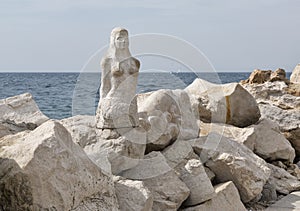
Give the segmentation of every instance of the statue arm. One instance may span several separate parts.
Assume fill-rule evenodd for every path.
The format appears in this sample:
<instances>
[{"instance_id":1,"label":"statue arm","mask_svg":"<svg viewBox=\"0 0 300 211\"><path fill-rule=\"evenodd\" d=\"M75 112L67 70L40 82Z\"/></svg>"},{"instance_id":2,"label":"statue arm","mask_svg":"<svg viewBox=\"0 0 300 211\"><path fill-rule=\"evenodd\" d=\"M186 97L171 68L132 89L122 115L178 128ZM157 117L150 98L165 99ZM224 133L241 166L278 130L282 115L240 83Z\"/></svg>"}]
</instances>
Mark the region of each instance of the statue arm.
<instances>
[{"instance_id":1,"label":"statue arm","mask_svg":"<svg viewBox=\"0 0 300 211\"><path fill-rule=\"evenodd\" d=\"M110 59L105 57L101 61L101 67L102 71L101 78L100 98L100 99L106 97L111 88L111 82L110 77L111 79L111 74Z\"/></svg>"}]
</instances>

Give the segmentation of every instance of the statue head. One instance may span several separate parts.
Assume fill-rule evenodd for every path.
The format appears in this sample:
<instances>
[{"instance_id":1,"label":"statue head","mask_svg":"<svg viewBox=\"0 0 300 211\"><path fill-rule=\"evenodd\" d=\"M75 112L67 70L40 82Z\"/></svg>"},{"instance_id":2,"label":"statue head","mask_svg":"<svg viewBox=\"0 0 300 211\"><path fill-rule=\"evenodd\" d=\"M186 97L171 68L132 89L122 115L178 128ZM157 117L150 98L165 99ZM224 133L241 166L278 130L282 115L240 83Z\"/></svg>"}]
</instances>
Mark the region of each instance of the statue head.
<instances>
[{"instance_id":1,"label":"statue head","mask_svg":"<svg viewBox=\"0 0 300 211\"><path fill-rule=\"evenodd\" d=\"M115 28L114 28L111 33L110 44L110 46L116 49L127 49L129 46L128 31L126 29L119 27Z\"/></svg>"}]
</instances>

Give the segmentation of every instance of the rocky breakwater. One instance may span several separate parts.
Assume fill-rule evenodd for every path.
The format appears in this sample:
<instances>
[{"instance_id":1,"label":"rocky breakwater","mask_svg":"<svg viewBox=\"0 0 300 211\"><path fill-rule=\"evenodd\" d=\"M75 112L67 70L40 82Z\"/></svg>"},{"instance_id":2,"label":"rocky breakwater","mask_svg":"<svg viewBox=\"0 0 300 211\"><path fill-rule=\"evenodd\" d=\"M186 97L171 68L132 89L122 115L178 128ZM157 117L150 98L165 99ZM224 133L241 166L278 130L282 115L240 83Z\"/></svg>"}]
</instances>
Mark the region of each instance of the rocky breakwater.
<instances>
[{"instance_id":1,"label":"rocky breakwater","mask_svg":"<svg viewBox=\"0 0 300 211\"><path fill-rule=\"evenodd\" d=\"M241 85L254 96L258 104L262 116L262 120L252 127L256 128L262 126L262 136L256 133L257 141L263 142L265 149L276 149L277 153L282 153L281 156L274 160L270 156L269 159L254 149L255 152L268 161L268 167L271 169L272 173L265 187L265 193L268 192L268 197L262 197L265 201L277 199L293 191L299 190L300 178L298 165L295 164L300 161L300 106L299 65L297 65L292 74L290 80L286 78L285 70L279 69L273 72L271 71L257 70L253 71L249 78L245 81L241 81ZM246 132L249 134L243 134L242 131L237 132L230 134L236 137L236 139L252 148L260 145L263 143L253 143L248 142L252 132ZM281 157L287 155L291 156L289 159ZM295 153L291 152L295 149ZM267 123L269 126L265 127ZM271 129L272 131L267 131Z\"/></svg>"},{"instance_id":2,"label":"rocky breakwater","mask_svg":"<svg viewBox=\"0 0 300 211\"><path fill-rule=\"evenodd\" d=\"M25 94L6 99L0 101L0 128L4 128L0 138L0 210L133 210L138 211L165 210L241 210L265 208L283 196L300 189L300 170L295 163L298 157L297 138L295 131L299 125L297 97L285 92L288 81L267 81L260 84L254 83L235 83L220 85L197 79L184 90L161 90L135 95L139 66L139 62L131 56L128 47L128 31L121 28L117 28L112 31L111 42L107 55L102 59L102 69L104 74L101 85L101 98L95 116L75 116L61 120L50 120L41 113L30 94ZM282 109L273 117L267 114L265 106L273 112ZM281 111L286 112L280 117Z\"/></svg>"},{"instance_id":3,"label":"rocky breakwater","mask_svg":"<svg viewBox=\"0 0 300 211\"><path fill-rule=\"evenodd\" d=\"M296 151L297 156L299 156L300 154L300 84L296 82L299 80L300 75L297 75L299 71L299 66L298 64L291 76L291 81L285 78L274 82L268 81L261 83L257 83L250 80L246 83L243 82L243 87L249 91L256 99L258 103L262 116L275 122L278 124L280 130L290 142ZM252 75L256 75L256 72L253 72ZM299 161L298 157L295 159Z\"/></svg>"}]
</instances>

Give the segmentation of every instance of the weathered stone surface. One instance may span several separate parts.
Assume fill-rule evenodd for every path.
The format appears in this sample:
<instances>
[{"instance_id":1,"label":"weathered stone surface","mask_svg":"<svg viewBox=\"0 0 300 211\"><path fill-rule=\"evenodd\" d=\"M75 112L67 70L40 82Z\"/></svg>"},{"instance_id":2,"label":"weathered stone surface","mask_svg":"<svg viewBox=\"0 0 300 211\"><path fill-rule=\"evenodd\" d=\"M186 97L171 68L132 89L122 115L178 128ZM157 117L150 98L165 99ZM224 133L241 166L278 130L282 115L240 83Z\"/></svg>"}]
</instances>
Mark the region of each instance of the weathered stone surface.
<instances>
[{"instance_id":1,"label":"weathered stone surface","mask_svg":"<svg viewBox=\"0 0 300 211\"><path fill-rule=\"evenodd\" d=\"M32 190L30 181L28 177L14 160L5 158L0 158L0 210L14 211L17 210L33 210L33 201Z\"/></svg>"},{"instance_id":2,"label":"weathered stone surface","mask_svg":"<svg viewBox=\"0 0 300 211\"><path fill-rule=\"evenodd\" d=\"M177 141L172 144L172 145L165 149L162 153L166 159L167 164L173 169L179 173L183 170L187 162L191 159L195 159L199 158L198 155L195 154L193 149L189 142L190 141L178 140Z\"/></svg>"},{"instance_id":3,"label":"weathered stone surface","mask_svg":"<svg viewBox=\"0 0 300 211\"><path fill-rule=\"evenodd\" d=\"M0 155L1 159L10 159L16 162L12 165L13 169L20 172L20 178L14 184L14 178L8 177L5 181L13 181L11 185L18 190L19 182L24 180L25 191L29 198L32 196L32 206L34 210L44 209L67 210L82 210L88 207L96 207L100 210L118 210L118 205L113 186L113 181L107 176L87 157L82 148L74 143L69 133L62 125L55 121L48 121L26 135L16 140L9 137L8 145L4 146L2 145L0 149ZM18 195L12 196L18 201ZM6 189L12 189L12 187L6 187Z\"/></svg>"},{"instance_id":4,"label":"weathered stone surface","mask_svg":"<svg viewBox=\"0 0 300 211\"><path fill-rule=\"evenodd\" d=\"M275 81L277 82L268 82L261 84L245 84L242 86L254 96L258 103L265 104L271 104L283 109L293 109L298 107L299 109L300 105L300 98L295 95L289 94L292 84L287 85L285 82L279 81Z\"/></svg>"},{"instance_id":5,"label":"weathered stone surface","mask_svg":"<svg viewBox=\"0 0 300 211\"><path fill-rule=\"evenodd\" d=\"M300 114L297 109L295 110L293 109L285 110L273 105L267 104L260 104L259 106L263 117L270 119L278 123L281 131L290 131L299 128L300 124L299 120L300 118Z\"/></svg>"},{"instance_id":6,"label":"weathered stone surface","mask_svg":"<svg viewBox=\"0 0 300 211\"><path fill-rule=\"evenodd\" d=\"M242 82L245 83L251 83L249 84L257 83L259 84L269 81L272 73L272 70L265 70L255 69L250 75L248 79Z\"/></svg>"},{"instance_id":7,"label":"weathered stone surface","mask_svg":"<svg viewBox=\"0 0 300 211\"><path fill-rule=\"evenodd\" d=\"M199 158L194 152L192 147L188 141L178 140L163 151L163 155L164 155L169 166L175 170L178 174L180 179L186 184L190 191L190 194L187 200L184 202L185 206L190 206L194 205L199 204L215 196L213 187L208 176L204 167Z\"/></svg>"},{"instance_id":8,"label":"weathered stone surface","mask_svg":"<svg viewBox=\"0 0 300 211\"><path fill-rule=\"evenodd\" d=\"M210 180L207 175L203 165L199 159L190 159L185 166L184 170L182 170L180 178L186 184L190 191L190 195L184 203L185 206L191 206L199 204L215 197L215 192Z\"/></svg>"},{"instance_id":9,"label":"weathered stone surface","mask_svg":"<svg viewBox=\"0 0 300 211\"><path fill-rule=\"evenodd\" d=\"M139 112L140 120L147 134L147 152L155 150L161 150L172 143L177 139L182 139L182 140L195 138L198 137L199 128L196 123L196 119L192 111L190 102L188 94L184 91L180 90L159 90L148 94L140 94L138 98Z\"/></svg>"},{"instance_id":10,"label":"weathered stone surface","mask_svg":"<svg viewBox=\"0 0 300 211\"><path fill-rule=\"evenodd\" d=\"M287 93L294 96L298 96L299 98L300 94L300 83L290 83L287 89L286 90Z\"/></svg>"},{"instance_id":11,"label":"weathered stone surface","mask_svg":"<svg viewBox=\"0 0 300 211\"><path fill-rule=\"evenodd\" d=\"M174 210L178 209L183 202L189 195L190 192L186 185L180 180L174 170L168 165L164 156L159 152L151 152L145 156L144 160L141 160L137 166L122 173L122 176L126 178L143 181L145 185L151 192L153 196L153 210L163 211L164 210Z\"/></svg>"},{"instance_id":12,"label":"weathered stone surface","mask_svg":"<svg viewBox=\"0 0 300 211\"><path fill-rule=\"evenodd\" d=\"M0 138L4 136L10 134L14 134L26 130L32 130L48 120L48 118L40 111L31 94L27 93L4 99L0 100Z\"/></svg>"},{"instance_id":13,"label":"weathered stone surface","mask_svg":"<svg viewBox=\"0 0 300 211\"><path fill-rule=\"evenodd\" d=\"M279 81L283 81L287 83L289 82L287 78L286 77L286 73L284 69L278 68L278 69L271 73L270 80L269 80L270 82Z\"/></svg>"},{"instance_id":14,"label":"weathered stone surface","mask_svg":"<svg viewBox=\"0 0 300 211\"><path fill-rule=\"evenodd\" d=\"M276 203L272 205L268 208L267 207L266 211L277 211L281 210L292 211L296 211L300 209L300 191L296 191L298 192L294 192L284 197L280 200L276 202Z\"/></svg>"},{"instance_id":15,"label":"weathered stone surface","mask_svg":"<svg viewBox=\"0 0 300 211\"><path fill-rule=\"evenodd\" d=\"M85 146L84 150L91 160L93 160L105 173L117 175L123 171L134 167L138 164L140 159L143 159L145 151L146 145L146 137L144 131L137 128L132 128L134 129L128 130L121 135L115 131L116 137L112 138L108 137L108 139L101 137L103 135L102 132L108 132L110 136L115 132L110 130L106 131L97 131L96 142L89 145Z\"/></svg>"},{"instance_id":16,"label":"weathered stone surface","mask_svg":"<svg viewBox=\"0 0 300 211\"><path fill-rule=\"evenodd\" d=\"M243 84L262 84L268 82L282 81L286 83L289 83L288 79L286 77L286 73L284 69L279 68L273 72L272 70L265 70L255 69L251 74L247 80L244 80L240 82Z\"/></svg>"},{"instance_id":17,"label":"weathered stone surface","mask_svg":"<svg viewBox=\"0 0 300 211\"><path fill-rule=\"evenodd\" d=\"M218 182L233 181L235 185L238 189L241 196L242 201L246 203L252 200L260 195L266 182L270 175L270 171L265 161L257 156L249 149L247 147L216 133L210 133L208 137L203 137L190 141L195 151L199 155L201 159L216 175L215 181Z\"/></svg>"},{"instance_id":18,"label":"weathered stone surface","mask_svg":"<svg viewBox=\"0 0 300 211\"><path fill-rule=\"evenodd\" d=\"M284 135L280 133L279 126L274 122L267 119L263 119L258 122L258 124L252 126L254 129L254 134L255 135L250 138L254 138L255 145L254 146L254 152L261 157L267 160L286 160L292 162L294 162L293 161L295 157L295 151L288 140L284 137Z\"/></svg>"},{"instance_id":19,"label":"weathered stone surface","mask_svg":"<svg viewBox=\"0 0 300 211\"><path fill-rule=\"evenodd\" d=\"M300 64L298 64L293 71L290 77L290 81L294 83L300 83Z\"/></svg>"},{"instance_id":20,"label":"weathered stone surface","mask_svg":"<svg viewBox=\"0 0 300 211\"><path fill-rule=\"evenodd\" d=\"M256 154L263 158L271 161L276 160L286 160L292 162L295 157L295 151L290 143L280 131L278 125L274 122L268 119L262 119L254 125L250 126L246 128L240 128L228 125L223 124L209 123L211 124L203 123L200 124L201 130L200 136L207 136L211 132L215 132L225 136L233 140L243 144L253 151Z\"/></svg>"},{"instance_id":21,"label":"weathered stone surface","mask_svg":"<svg viewBox=\"0 0 300 211\"><path fill-rule=\"evenodd\" d=\"M71 135L74 142L78 144L83 148L87 145L89 145L94 142L96 141L95 120L95 116L81 115L77 115L79 116L74 116L69 118L63 119L60 122L68 131Z\"/></svg>"},{"instance_id":22,"label":"weathered stone surface","mask_svg":"<svg viewBox=\"0 0 300 211\"><path fill-rule=\"evenodd\" d=\"M200 121L199 126L201 129L200 136L208 136L211 132L217 133L233 140L239 142L237 143L243 144L253 151L255 147L255 144L256 140L254 137L255 131L253 127L249 126L250 127L241 128L230 125L219 123L205 123L201 122Z\"/></svg>"},{"instance_id":23,"label":"weathered stone surface","mask_svg":"<svg viewBox=\"0 0 300 211\"><path fill-rule=\"evenodd\" d=\"M201 79L195 79L195 81L185 89L190 96L193 109L195 113L199 113L200 119L205 122L211 122L224 123L234 125L240 127L245 127L255 123L259 120L260 116L260 112L256 101L250 93L237 83L233 83L221 85L213 84L208 82Z\"/></svg>"},{"instance_id":24,"label":"weathered stone surface","mask_svg":"<svg viewBox=\"0 0 300 211\"><path fill-rule=\"evenodd\" d=\"M216 197L215 197L208 201L200 205L188 208L182 209L184 211L203 211L232 210L245 211L247 210L244 206L242 202L240 201L240 197L238 191L235 186L233 182L230 181L225 183L215 186Z\"/></svg>"},{"instance_id":25,"label":"weathered stone surface","mask_svg":"<svg viewBox=\"0 0 300 211\"><path fill-rule=\"evenodd\" d=\"M137 127L138 125L137 104L135 94L136 96L136 90L138 74L140 66L140 62L136 59L132 57L129 48L128 30L119 27L112 30L109 49L106 54L102 59L101 63L102 71L100 94L100 99L96 114L96 127L102 129L112 129L128 127Z\"/></svg>"},{"instance_id":26,"label":"weathered stone surface","mask_svg":"<svg viewBox=\"0 0 300 211\"><path fill-rule=\"evenodd\" d=\"M266 82L263 84L243 84L243 87L247 89L257 100L263 118L267 118L279 124L280 130L291 143L295 150L297 155L300 155L300 121L299 123L300 115L299 111L300 107L300 88L299 84L282 82L283 81L276 81L274 82Z\"/></svg>"},{"instance_id":27,"label":"weathered stone surface","mask_svg":"<svg viewBox=\"0 0 300 211\"><path fill-rule=\"evenodd\" d=\"M267 203L271 203L277 200L276 185L273 183L269 183L271 182L267 181L263 188L261 200L260 198L260 201Z\"/></svg>"},{"instance_id":28,"label":"weathered stone surface","mask_svg":"<svg viewBox=\"0 0 300 211\"><path fill-rule=\"evenodd\" d=\"M116 195L119 203L120 209L120 211L128 211L132 210L137 211L150 211L152 210L153 202L153 198L151 193L147 188L142 181L138 181L130 180L119 177L114 177L115 187L116 191Z\"/></svg>"},{"instance_id":29,"label":"weathered stone surface","mask_svg":"<svg viewBox=\"0 0 300 211\"><path fill-rule=\"evenodd\" d=\"M284 194L288 194L293 191L300 190L300 182L297 178L293 176L289 173L283 169L278 167L271 164L268 164L268 167L272 170L271 175L268 181L270 184L274 185L277 192Z\"/></svg>"},{"instance_id":30,"label":"weathered stone surface","mask_svg":"<svg viewBox=\"0 0 300 211\"><path fill-rule=\"evenodd\" d=\"M285 110L272 105L262 104L259 105L263 117L266 118L270 119L278 123L281 131L284 132L285 136L291 143L295 150L297 155L300 155L300 123L299 118L300 120L300 114L299 109L295 109Z\"/></svg>"}]
</instances>

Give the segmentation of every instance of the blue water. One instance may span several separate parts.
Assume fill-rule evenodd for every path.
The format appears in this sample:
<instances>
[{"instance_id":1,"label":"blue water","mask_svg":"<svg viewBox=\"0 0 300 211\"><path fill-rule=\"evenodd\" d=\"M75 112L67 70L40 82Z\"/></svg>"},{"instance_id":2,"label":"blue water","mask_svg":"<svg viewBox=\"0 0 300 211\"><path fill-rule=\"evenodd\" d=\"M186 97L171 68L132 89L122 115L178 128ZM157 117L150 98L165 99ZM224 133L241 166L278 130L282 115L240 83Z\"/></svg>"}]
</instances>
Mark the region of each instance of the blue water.
<instances>
[{"instance_id":1,"label":"blue water","mask_svg":"<svg viewBox=\"0 0 300 211\"><path fill-rule=\"evenodd\" d=\"M100 96L98 92L100 85L100 74L94 73L10 73L0 73L0 99L1 99L27 92L30 92L33 96L40 109L44 114L53 119L60 119L79 114L86 114L93 115ZM238 82L249 77L250 73L244 73L201 73L197 74L193 73L140 73L138 83L137 92L140 93L152 91L160 89L182 89L194 81L195 78L199 77L214 83L223 83Z\"/></svg>"}]
</instances>

